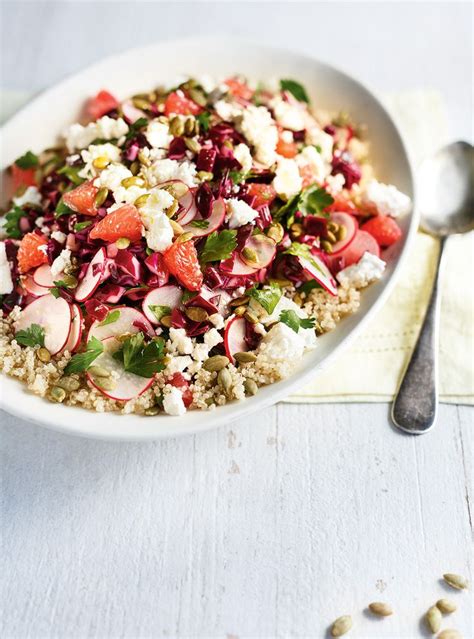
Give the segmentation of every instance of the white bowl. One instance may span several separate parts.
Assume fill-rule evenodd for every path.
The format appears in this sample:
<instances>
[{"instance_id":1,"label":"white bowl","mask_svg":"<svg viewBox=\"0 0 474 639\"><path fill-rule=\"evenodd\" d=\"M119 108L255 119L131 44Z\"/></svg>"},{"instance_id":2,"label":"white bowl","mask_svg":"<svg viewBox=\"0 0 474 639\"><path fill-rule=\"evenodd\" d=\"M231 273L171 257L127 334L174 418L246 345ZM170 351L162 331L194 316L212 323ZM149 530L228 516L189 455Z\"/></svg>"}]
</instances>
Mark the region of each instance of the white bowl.
<instances>
[{"instance_id":1,"label":"white bowl","mask_svg":"<svg viewBox=\"0 0 474 639\"><path fill-rule=\"evenodd\" d=\"M163 43L129 51L106 59L67 79L43 93L11 119L3 129L3 169L28 149L39 151L53 144L67 125L75 120L86 98L104 87L120 98L148 90L161 82L173 81L177 76L210 74L219 78L240 72L251 78L294 78L305 85L313 101L318 107L349 112L354 120L367 123L372 147L372 158L379 180L393 184L414 199L414 181L409 159L398 129L384 108L373 94L355 79L329 65L300 54L229 38L207 39L198 38ZM82 436L114 440L150 440L198 432L247 417L250 413L275 403L300 388L323 369L357 334L386 299L392 288L417 226L417 218L414 212L402 219L403 239L389 252L387 268L383 279L363 292L361 307L357 313L343 320L334 331L319 338L318 348L304 357L298 370L288 379L261 389L257 395L241 402L229 404L209 412L191 411L181 417L160 416L149 418L132 415L102 414L51 403L28 392L22 384L11 378L2 377L1 407L12 414L49 428Z\"/></svg>"}]
</instances>

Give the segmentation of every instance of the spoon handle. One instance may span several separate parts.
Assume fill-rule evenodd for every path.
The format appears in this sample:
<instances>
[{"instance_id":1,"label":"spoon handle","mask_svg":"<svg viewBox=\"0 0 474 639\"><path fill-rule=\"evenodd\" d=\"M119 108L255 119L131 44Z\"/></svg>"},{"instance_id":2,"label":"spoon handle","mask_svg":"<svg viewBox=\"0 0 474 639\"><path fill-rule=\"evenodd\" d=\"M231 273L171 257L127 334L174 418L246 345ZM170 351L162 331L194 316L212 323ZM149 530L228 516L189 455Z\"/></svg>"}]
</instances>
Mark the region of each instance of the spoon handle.
<instances>
[{"instance_id":1,"label":"spoon handle","mask_svg":"<svg viewBox=\"0 0 474 639\"><path fill-rule=\"evenodd\" d=\"M446 238L441 239L433 287L426 313L416 345L400 386L392 407L392 420L397 427L410 434L422 434L430 430L436 421L438 398L438 345L440 294L439 287L443 252Z\"/></svg>"}]
</instances>

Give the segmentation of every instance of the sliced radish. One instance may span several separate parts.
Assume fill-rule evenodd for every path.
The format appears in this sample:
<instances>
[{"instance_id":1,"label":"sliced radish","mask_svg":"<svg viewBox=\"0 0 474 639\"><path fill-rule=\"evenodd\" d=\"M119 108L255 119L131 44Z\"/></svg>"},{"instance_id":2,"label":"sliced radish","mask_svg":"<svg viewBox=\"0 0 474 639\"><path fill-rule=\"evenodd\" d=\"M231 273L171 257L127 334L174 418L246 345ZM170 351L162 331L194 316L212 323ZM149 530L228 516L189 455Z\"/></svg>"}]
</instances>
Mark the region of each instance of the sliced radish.
<instances>
[{"instance_id":1,"label":"sliced radish","mask_svg":"<svg viewBox=\"0 0 474 639\"><path fill-rule=\"evenodd\" d=\"M147 319L153 324L159 324L157 318L149 306L167 306L172 310L178 306L184 292L178 286L172 285L167 285L162 287L150 290L144 299L142 305L143 312Z\"/></svg>"},{"instance_id":2,"label":"sliced radish","mask_svg":"<svg viewBox=\"0 0 474 639\"><path fill-rule=\"evenodd\" d=\"M105 248L101 248L93 257L85 273L83 278L78 285L75 292L75 297L78 302L82 302L91 297L101 282L105 280L108 276L107 261L106 252Z\"/></svg>"},{"instance_id":3,"label":"sliced radish","mask_svg":"<svg viewBox=\"0 0 474 639\"><path fill-rule=\"evenodd\" d=\"M40 297L49 293L49 288L43 287L38 285L34 280L32 275L27 275L22 281L22 285L25 290L30 294L36 297Z\"/></svg>"},{"instance_id":4,"label":"sliced radish","mask_svg":"<svg viewBox=\"0 0 474 639\"><path fill-rule=\"evenodd\" d=\"M341 226L344 226L346 230L346 235L344 239L337 242L332 245L332 251L331 255L337 255L343 251L352 242L356 235L358 228L358 222L353 216L343 212L335 212L331 213L330 220Z\"/></svg>"},{"instance_id":5,"label":"sliced radish","mask_svg":"<svg viewBox=\"0 0 474 639\"><path fill-rule=\"evenodd\" d=\"M240 257L238 253L234 252L231 257L221 262L221 270L227 275L233 276L252 275L256 273L260 269L257 267L252 267L245 263Z\"/></svg>"},{"instance_id":6,"label":"sliced radish","mask_svg":"<svg viewBox=\"0 0 474 639\"><path fill-rule=\"evenodd\" d=\"M114 312L119 310L120 314L117 320L101 327L99 321L95 321L90 327L88 335L88 341L93 337L102 340L115 336L127 333L136 333L143 330L150 335L154 335L153 329L147 318L139 310L126 306L122 306L109 309Z\"/></svg>"},{"instance_id":7,"label":"sliced radish","mask_svg":"<svg viewBox=\"0 0 474 639\"><path fill-rule=\"evenodd\" d=\"M211 213L208 218L203 218L199 211L192 222L183 226L184 232L192 232L195 237L201 237L206 236L218 229L223 224L225 216L226 210L224 199L220 198L213 203ZM207 226L204 228L199 228L193 224L198 222L207 222Z\"/></svg>"},{"instance_id":8,"label":"sliced radish","mask_svg":"<svg viewBox=\"0 0 474 639\"><path fill-rule=\"evenodd\" d=\"M112 336L102 341L104 348L104 352L95 359L93 364L104 368L114 375L106 380L112 379L117 384L113 390L105 390L100 387L100 378L94 378L91 374L86 373L89 380L94 387L106 396L114 400L121 401L127 401L136 398L146 391L153 384L154 378L146 378L124 370L122 363L113 358L113 353L120 347L121 343Z\"/></svg>"},{"instance_id":9,"label":"sliced radish","mask_svg":"<svg viewBox=\"0 0 474 639\"><path fill-rule=\"evenodd\" d=\"M33 278L36 284L39 286L47 288L54 288L54 281L53 276L51 272L51 268L49 264L43 264L36 269L33 274ZM55 279L60 279L59 277Z\"/></svg>"},{"instance_id":10,"label":"sliced radish","mask_svg":"<svg viewBox=\"0 0 474 639\"><path fill-rule=\"evenodd\" d=\"M192 194L193 200L190 206L186 211L182 211L178 216L176 220L181 226L185 226L194 220L198 214L198 210Z\"/></svg>"},{"instance_id":11,"label":"sliced radish","mask_svg":"<svg viewBox=\"0 0 474 639\"><path fill-rule=\"evenodd\" d=\"M32 324L36 324L42 327L44 331L44 346L53 356L63 349L68 340L72 324L71 320L72 314L71 307L65 299L61 297L55 298L51 293L38 298L32 302L21 311L19 319L14 324L15 332L28 329Z\"/></svg>"},{"instance_id":12,"label":"sliced radish","mask_svg":"<svg viewBox=\"0 0 474 639\"><path fill-rule=\"evenodd\" d=\"M332 275L329 269L323 261L315 255L311 255L311 260L299 255L297 258L306 275L311 279L315 279L323 288L333 295L337 295L337 283L335 279Z\"/></svg>"},{"instance_id":13,"label":"sliced radish","mask_svg":"<svg viewBox=\"0 0 474 639\"><path fill-rule=\"evenodd\" d=\"M276 244L272 239L262 234L257 234L249 237L245 244L244 248L240 254L241 260L247 265L257 269L265 268L267 266L273 261L276 251ZM246 259L243 253L244 249L251 249L256 255L256 261Z\"/></svg>"},{"instance_id":14,"label":"sliced radish","mask_svg":"<svg viewBox=\"0 0 474 639\"><path fill-rule=\"evenodd\" d=\"M131 100L126 100L121 104L123 114L125 118L126 118L132 123L136 122L138 119L146 117L146 113L140 109L134 106Z\"/></svg>"},{"instance_id":15,"label":"sliced radish","mask_svg":"<svg viewBox=\"0 0 474 639\"><path fill-rule=\"evenodd\" d=\"M343 251L339 252L336 258L343 258L344 262L344 268L358 262L365 252L369 252L379 257L380 257L380 248L376 240L368 232L361 230L357 230L355 237L348 247Z\"/></svg>"},{"instance_id":16,"label":"sliced radish","mask_svg":"<svg viewBox=\"0 0 474 639\"><path fill-rule=\"evenodd\" d=\"M240 352L245 352L249 350L248 344L245 340L246 332L246 320L242 317L235 316L227 322L224 333L224 345L227 356L233 364L234 362L234 354Z\"/></svg>"},{"instance_id":17,"label":"sliced radish","mask_svg":"<svg viewBox=\"0 0 474 639\"><path fill-rule=\"evenodd\" d=\"M83 317L82 312L80 308L77 304L72 304L72 311L71 328L67 342L62 351L68 351L72 353L77 349L81 341L82 334L83 330Z\"/></svg>"}]
</instances>

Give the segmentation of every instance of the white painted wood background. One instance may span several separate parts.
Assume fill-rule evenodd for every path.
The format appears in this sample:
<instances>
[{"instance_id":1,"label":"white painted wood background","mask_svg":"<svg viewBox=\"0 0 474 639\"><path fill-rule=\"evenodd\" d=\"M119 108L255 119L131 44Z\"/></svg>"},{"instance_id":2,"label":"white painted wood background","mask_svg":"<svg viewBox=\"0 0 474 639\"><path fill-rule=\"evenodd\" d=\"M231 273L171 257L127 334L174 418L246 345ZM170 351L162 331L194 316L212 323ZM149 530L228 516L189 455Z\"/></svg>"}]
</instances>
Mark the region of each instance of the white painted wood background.
<instances>
[{"instance_id":1,"label":"white painted wood background","mask_svg":"<svg viewBox=\"0 0 474 639\"><path fill-rule=\"evenodd\" d=\"M390 428L387 405L340 405L280 405L256 414L250 423L239 423L198 436L143 445L94 442L54 434L2 413L2 577L3 637L10 639L177 637L326 637L328 624L341 613L354 615L352 637L406 639L428 636L419 619L428 606L448 590L439 580L444 571L470 573L473 409L442 405L437 430L415 440ZM365 4L267 3L257 4L69 2L2 3L2 87L36 90L98 58L126 46L193 33L196 24L203 33L225 31L257 37L265 30L263 40L284 43L336 62L383 91L426 86L439 89L447 101L454 137L471 137L469 44L471 40L471 7L466 3ZM460 607L443 625L460 629L466 638L473 636L471 595L449 591ZM368 602L383 599L394 606L394 616L378 622L363 612ZM423 47L418 28L423 24Z\"/></svg>"}]
</instances>

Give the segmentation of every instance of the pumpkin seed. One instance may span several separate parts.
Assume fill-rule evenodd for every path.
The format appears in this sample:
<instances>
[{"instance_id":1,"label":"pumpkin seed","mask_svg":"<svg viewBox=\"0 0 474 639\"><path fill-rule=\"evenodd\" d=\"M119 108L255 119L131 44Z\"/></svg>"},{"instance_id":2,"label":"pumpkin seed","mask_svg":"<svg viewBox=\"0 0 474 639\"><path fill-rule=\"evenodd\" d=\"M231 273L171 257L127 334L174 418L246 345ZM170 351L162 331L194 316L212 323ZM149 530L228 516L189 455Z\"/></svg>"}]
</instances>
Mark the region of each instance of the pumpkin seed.
<instances>
[{"instance_id":1,"label":"pumpkin seed","mask_svg":"<svg viewBox=\"0 0 474 639\"><path fill-rule=\"evenodd\" d=\"M334 637L339 637L347 633L351 628L353 624L352 619L350 615L344 615L335 620L332 626L331 631L331 635Z\"/></svg>"},{"instance_id":2,"label":"pumpkin seed","mask_svg":"<svg viewBox=\"0 0 474 639\"><path fill-rule=\"evenodd\" d=\"M267 229L266 233L269 238L274 240L278 244L283 239L284 235L284 229L281 224L277 222L273 222Z\"/></svg>"},{"instance_id":3,"label":"pumpkin seed","mask_svg":"<svg viewBox=\"0 0 474 639\"><path fill-rule=\"evenodd\" d=\"M140 196L135 200L134 205L138 208L139 208L145 205L149 197L149 194L147 193Z\"/></svg>"},{"instance_id":4,"label":"pumpkin seed","mask_svg":"<svg viewBox=\"0 0 474 639\"><path fill-rule=\"evenodd\" d=\"M258 264L258 256L256 251L255 250L248 247L244 247L242 251L242 256L246 262L248 262L254 264Z\"/></svg>"},{"instance_id":5,"label":"pumpkin seed","mask_svg":"<svg viewBox=\"0 0 474 639\"><path fill-rule=\"evenodd\" d=\"M370 603L368 607L372 613L378 616L389 616L393 614L393 609L389 604L382 602L374 602Z\"/></svg>"},{"instance_id":6,"label":"pumpkin seed","mask_svg":"<svg viewBox=\"0 0 474 639\"><path fill-rule=\"evenodd\" d=\"M108 391L115 389L117 385L116 381L110 377L109 378L105 377L97 377L99 378L94 378L94 383L100 388L104 390L110 390Z\"/></svg>"},{"instance_id":7,"label":"pumpkin seed","mask_svg":"<svg viewBox=\"0 0 474 639\"><path fill-rule=\"evenodd\" d=\"M209 358L204 362L203 367L206 370L212 372L217 372L221 370L227 366L230 362L226 356L220 355L216 355Z\"/></svg>"},{"instance_id":8,"label":"pumpkin seed","mask_svg":"<svg viewBox=\"0 0 474 639\"><path fill-rule=\"evenodd\" d=\"M184 141L187 148L192 152L197 154L201 151L201 146L198 141L194 138L184 138Z\"/></svg>"},{"instance_id":9,"label":"pumpkin seed","mask_svg":"<svg viewBox=\"0 0 474 639\"><path fill-rule=\"evenodd\" d=\"M166 214L168 218L171 218L177 211L179 207L179 204L177 200L175 200L168 208L166 211Z\"/></svg>"},{"instance_id":10,"label":"pumpkin seed","mask_svg":"<svg viewBox=\"0 0 474 639\"><path fill-rule=\"evenodd\" d=\"M100 207L106 200L108 196L109 190L105 187L101 187L98 191L95 197L95 203L96 207Z\"/></svg>"},{"instance_id":11,"label":"pumpkin seed","mask_svg":"<svg viewBox=\"0 0 474 639\"><path fill-rule=\"evenodd\" d=\"M339 226L337 223L330 221L327 224L327 230L332 231L330 232L336 233L339 227Z\"/></svg>"},{"instance_id":12,"label":"pumpkin seed","mask_svg":"<svg viewBox=\"0 0 474 639\"><path fill-rule=\"evenodd\" d=\"M59 403L63 402L66 396L66 393L64 389L58 386L54 386L51 390L50 396L53 401Z\"/></svg>"},{"instance_id":13,"label":"pumpkin seed","mask_svg":"<svg viewBox=\"0 0 474 639\"><path fill-rule=\"evenodd\" d=\"M151 165L151 161L149 157L144 153L143 149L141 149L138 154L138 159L140 163L146 166L150 166Z\"/></svg>"},{"instance_id":14,"label":"pumpkin seed","mask_svg":"<svg viewBox=\"0 0 474 639\"><path fill-rule=\"evenodd\" d=\"M468 580L463 577L459 575L451 573L447 573L443 575L444 580L452 587L456 589L468 589Z\"/></svg>"},{"instance_id":15,"label":"pumpkin seed","mask_svg":"<svg viewBox=\"0 0 474 639\"><path fill-rule=\"evenodd\" d=\"M462 639L462 636L460 632L454 629L444 629L437 637L437 639Z\"/></svg>"},{"instance_id":16,"label":"pumpkin seed","mask_svg":"<svg viewBox=\"0 0 474 639\"><path fill-rule=\"evenodd\" d=\"M229 306L232 307L241 306L239 305L247 304L250 300L249 296L240 296L236 298L235 298L229 302Z\"/></svg>"},{"instance_id":17,"label":"pumpkin seed","mask_svg":"<svg viewBox=\"0 0 474 639\"><path fill-rule=\"evenodd\" d=\"M49 363L51 360L51 354L46 348L42 347L40 348L39 348L37 352L37 356L40 361L44 363Z\"/></svg>"},{"instance_id":18,"label":"pumpkin seed","mask_svg":"<svg viewBox=\"0 0 474 639\"><path fill-rule=\"evenodd\" d=\"M78 283L78 279L74 276L70 274L64 274L61 278L65 285L68 289L72 289L76 287Z\"/></svg>"},{"instance_id":19,"label":"pumpkin seed","mask_svg":"<svg viewBox=\"0 0 474 639\"><path fill-rule=\"evenodd\" d=\"M151 104L147 98L141 97L134 97L133 99L132 97L132 102L135 107L142 110L150 110L152 105Z\"/></svg>"},{"instance_id":20,"label":"pumpkin seed","mask_svg":"<svg viewBox=\"0 0 474 639\"><path fill-rule=\"evenodd\" d=\"M129 332L125 332L125 333L118 335L115 336L115 339L120 342L122 343L129 339L133 334Z\"/></svg>"},{"instance_id":21,"label":"pumpkin seed","mask_svg":"<svg viewBox=\"0 0 474 639\"><path fill-rule=\"evenodd\" d=\"M442 614L450 614L456 611L457 607L455 603L447 598L439 599L436 603L437 608L440 610Z\"/></svg>"},{"instance_id":22,"label":"pumpkin seed","mask_svg":"<svg viewBox=\"0 0 474 639\"><path fill-rule=\"evenodd\" d=\"M206 106L207 102L206 96L205 96L203 92L198 89L192 88L190 88L188 94L189 92L189 97L197 104L202 107Z\"/></svg>"},{"instance_id":23,"label":"pumpkin seed","mask_svg":"<svg viewBox=\"0 0 474 639\"><path fill-rule=\"evenodd\" d=\"M181 235L180 235L176 241L180 243L183 243L188 241L192 239L194 236L192 232L186 232Z\"/></svg>"},{"instance_id":24,"label":"pumpkin seed","mask_svg":"<svg viewBox=\"0 0 474 639\"><path fill-rule=\"evenodd\" d=\"M63 376L57 383L57 386L67 391L73 391L77 390L80 386L80 382L76 379L72 377L67 376Z\"/></svg>"},{"instance_id":25,"label":"pumpkin seed","mask_svg":"<svg viewBox=\"0 0 474 639\"><path fill-rule=\"evenodd\" d=\"M281 278L269 278L269 282L272 283L278 284L281 287L286 287L291 285L292 283L290 280Z\"/></svg>"},{"instance_id":26,"label":"pumpkin seed","mask_svg":"<svg viewBox=\"0 0 474 639\"><path fill-rule=\"evenodd\" d=\"M340 225L336 233L335 232L337 240L340 241L345 239L347 235L347 229L344 225Z\"/></svg>"},{"instance_id":27,"label":"pumpkin seed","mask_svg":"<svg viewBox=\"0 0 474 639\"><path fill-rule=\"evenodd\" d=\"M156 416L159 412L159 408L158 406L154 406L145 410L145 415L148 416Z\"/></svg>"},{"instance_id":28,"label":"pumpkin seed","mask_svg":"<svg viewBox=\"0 0 474 639\"><path fill-rule=\"evenodd\" d=\"M327 229L326 236L327 240L332 244L336 243L337 239L335 234L332 232L328 230Z\"/></svg>"},{"instance_id":29,"label":"pumpkin seed","mask_svg":"<svg viewBox=\"0 0 474 639\"><path fill-rule=\"evenodd\" d=\"M231 374L227 368L223 368L218 372L217 379L218 383L226 392L230 390L232 386L232 378Z\"/></svg>"},{"instance_id":30,"label":"pumpkin seed","mask_svg":"<svg viewBox=\"0 0 474 639\"><path fill-rule=\"evenodd\" d=\"M125 249L130 245L130 241L128 238L123 237L121 238L117 239L115 243L118 249Z\"/></svg>"},{"instance_id":31,"label":"pumpkin seed","mask_svg":"<svg viewBox=\"0 0 474 639\"><path fill-rule=\"evenodd\" d=\"M303 300L300 294L299 293L295 293L294 297L293 295L293 300L298 306L302 306Z\"/></svg>"},{"instance_id":32,"label":"pumpkin seed","mask_svg":"<svg viewBox=\"0 0 474 639\"><path fill-rule=\"evenodd\" d=\"M442 620L442 616L440 610L435 606L431 606L428 610L425 616L425 621L428 628L433 634L437 633L440 628Z\"/></svg>"},{"instance_id":33,"label":"pumpkin seed","mask_svg":"<svg viewBox=\"0 0 474 639\"><path fill-rule=\"evenodd\" d=\"M173 229L174 235L180 235L184 233L183 227L177 222L171 219L169 221L171 226Z\"/></svg>"},{"instance_id":34,"label":"pumpkin seed","mask_svg":"<svg viewBox=\"0 0 474 639\"><path fill-rule=\"evenodd\" d=\"M247 396L252 396L256 395L258 391L258 387L255 381L249 378L247 378L244 382L244 388Z\"/></svg>"},{"instance_id":35,"label":"pumpkin seed","mask_svg":"<svg viewBox=\"0 0 474 639\"><path fill-rule=\"evenodd\" d=\"M120 184L126 188L128 188L134 186L141 186L145 185L143 179L137 176L134 176L123 179Z\"/></svg>"},{"instance_id":36,"label":"pumpkin seed","mask_svg":"<svg viewBox=\"0 0 474 639\"><path fill-rule=\"evenodd\" d=\"M171 120L169 126L170 133L175 137L179 137L183 135L184 131L184 124L179 116L174 116Z\"/></svg>"},{"instance_id":37,"label":"pumpkin seed","mask_svg":"<svg viewBox=\"0 0 474 639\"><path fill-rule=\"evenodd\" d=\"M187 136L192 136L195 130L195 122L194 118L187 118L184 123L184 134Z\"/></svg>"},{"instance_id":38,"label":"pumpkin seed","mask_svg":"<svg viewBox=\"0 0 474 639\"><path fill-rule=\"evenodd\" d=\"M136 160L132 162L130 166L130 170L135 177L139 172L141 167L139 161Z\"/></svg>"},{"instance_id":39,"label":"pumpkin seed","mask_svg":"<svg viewBox=\"0 0 474 639\"><path fill-rule=\"evenodd\" d=\"M208 314L205 309L195 306L197 307L186 307L185 312L186 316L193 321L198 322L205 322L208 318Z\"/></svg>"},{"instance_id":40,"label":"pumpkin seed","mask_svg":"<svg viewBox=\"0 0 474 639\"><path fill-rule=\"evenodd\" d=\"M332 246L330 242L326 240L322 240L321 243L321 248L327 253L332 253Z\"/></svg>"},{"instance_id":41,"label":"pumpkin seed","mask_svg":"<svg viewBox=\"0 0 474 639\"><path fill-rule=\"evenodd\" d=\"M110 377L110 373L108 370L101 366L97 365L93 365L88 368L88 373L92 375L94 377Z\"/></svg>"},{"instance_id":42,"label":"pumpkin seed","mask_svg":"<svg viewBox=\"0 0 474 639\"><path fill-rule=\"evenodd\" d=\"M210 181L214 178L213 173L205 171L198 171L197 174L201 181Z\"/></svg>"},{"instance_id":43,"label":"pumpkin seed","mask_svg":"<svg viewBox=\"0 0 474 639\"><path fill-rule=\"evenodd\" d=\"M246 363L255 362L257 358L255 354L251 352L238 352L233 354L234 359L239 363L243 363L242 364Z\"/></svg>"},{"instance_id":44,"label":"pumpkin seed","mask_svg":"<svg viewBox=\"0 0 474 639\"><path fill-rule=\"evenodd\" d=\"M302 224L298 223L293 223L290 227L290 234L291 234L293 238L297 238L304 234L304 228Z\"/></svg>"},{"instance_id":45,"label":"pumpkin seed","mask_svg":"<svg viewBox=\"0 0 474 639\"><path fill-rule=\"evenodd\" d=\"M106 168L110 161L106 156L100 156L96 158L95 158L92 163L94 167L100 170Z\"/></svg>"},{"instance_id":46,"label":"pumpkin seed","mask_svg":"<svg viewBox=\"0 0 474 639\"><path fill-rule=\"evenodd\" d=\"M234 309L234 314L237 316L242 316L246 313L247 309L247 307L245 306L239 306Z\"/></svg>"},{"instance_id":47,"label":"pumpkin seed","mask_svg":"<svg viewBox=\"0 0 474 639\"><path fill-rule=\"evenodd\" d=\"M168 328L170 328L172 325L172 316L170 315L166 315L160 318L160 324Z\"/></svg>"},{"instance_id":48,"label":"pumpkin seed","mask_svg":"<svg viewBox=\"0 0 474 639\"><path fill-rule=\"evenodd\" d=\"M244 314L244 318L252 324L257 324L258 322L259 321L257 316L253 313L247 309L245 313Z\"/></svg>"}]
</instances>

